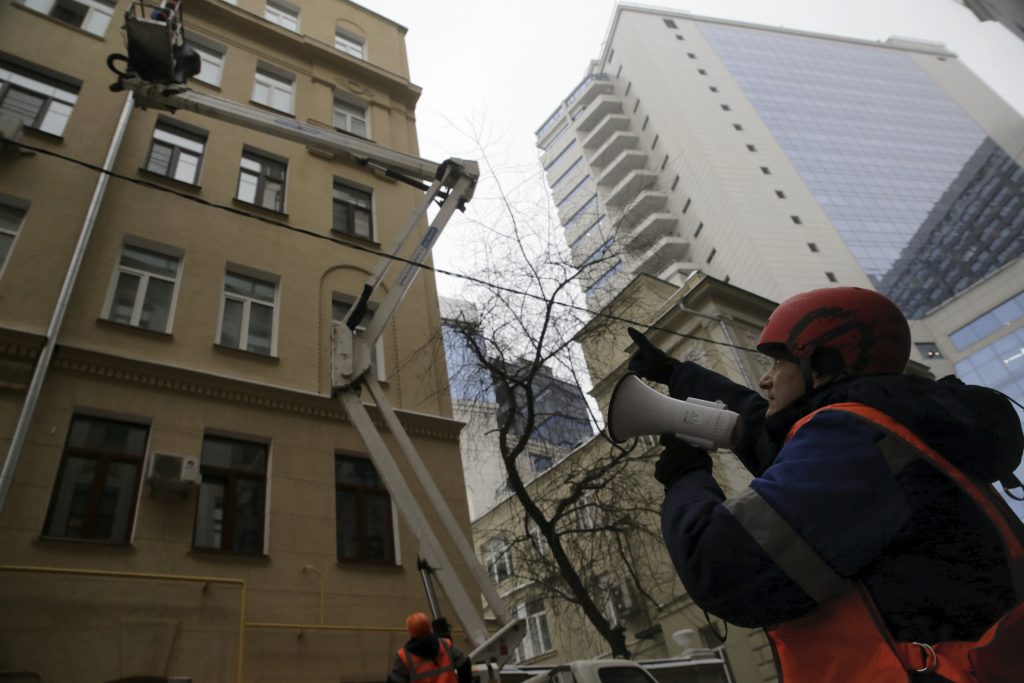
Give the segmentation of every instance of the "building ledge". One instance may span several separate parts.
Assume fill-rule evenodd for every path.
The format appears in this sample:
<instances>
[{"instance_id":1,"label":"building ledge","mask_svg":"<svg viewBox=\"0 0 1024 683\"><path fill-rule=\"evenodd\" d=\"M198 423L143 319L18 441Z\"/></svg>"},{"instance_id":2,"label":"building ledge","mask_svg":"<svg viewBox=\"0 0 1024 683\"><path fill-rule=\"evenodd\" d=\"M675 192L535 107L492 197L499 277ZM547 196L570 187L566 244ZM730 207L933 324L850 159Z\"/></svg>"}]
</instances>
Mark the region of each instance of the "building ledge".
<instances>
[{"instance_id":1,"label":"building ledge","mask_svg":"<svg viewBox=\"0 0 1024 683\"><path fill-rule=\"evenodd\" d=\"M623 104L622 99L614 95L607 94L598 96L585 110L582 110L576 121L576 126L579 131L583 132L591 130L607 116L611 114L621 114L623 110Z\"/></svg>"},{"instance_id":2,"label":"building ledge","mask_svg":"<svg viewBox=\"0 0 1024 683\"><path fill-rule=\"evenodd\" d=\"M645 152L637 150L625 150L614 159L597 179L598 185L615 185L621 181L626 175L633 171L645 168L648 156Z\"/></svg>"},{"instance_id":3,"label":"building ledge","mask_svg":"<svg viewBox=\"0 0 1024 683\"><path fill-rule=\"evenodd\" d=\"M659 174L653 171L638 169L627 174L607 195L606 204L612 206L623 206L628 204L642 193L654 189L657 184Z\"/></svg>"},{"instance_id":4,"label":"building ledge","mask_svg":"<svg viewBox=\"0 0 1024 683\"><path fill-rule=\"evenodd\" d=\"M626 131L620 131L612 135L602 147L592 156L590 161L593 166L603 167L610 163L625 150L639 148L639 135Z\"/></svg>"},{"instance_id":5,"label":"building ledge","mask_svg":"<svg viewBox=\"0 0 1024 683\"><path fill-rule=\"evenodd\" d=\"M630 126L630 116L619 114L612 114L606 116L582 142L582 146L589 149L599 147L605 143L613 133L624 131L628 131Z\"/></svg>"}]
</instances>

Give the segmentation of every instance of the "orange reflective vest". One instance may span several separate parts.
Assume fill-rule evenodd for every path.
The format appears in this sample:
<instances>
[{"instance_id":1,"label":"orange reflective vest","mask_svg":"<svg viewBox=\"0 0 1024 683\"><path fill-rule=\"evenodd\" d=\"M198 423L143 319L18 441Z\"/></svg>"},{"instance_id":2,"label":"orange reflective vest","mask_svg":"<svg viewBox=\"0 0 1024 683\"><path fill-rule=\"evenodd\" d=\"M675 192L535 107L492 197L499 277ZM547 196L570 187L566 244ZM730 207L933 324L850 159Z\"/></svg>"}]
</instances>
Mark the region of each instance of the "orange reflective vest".
<instances>
[{"instance_id":1,"label":"orange reflective vest","mask_svg":"<svg viewBox=\"0 0 1024 683\"><path fill-rule=\"evenodd\" d=\"M452 645L450 640L443 638L438 638L439 644L438 652L435 659L422 658L410 652L404 647L398 650L398 656L402 661L409 673L408 683L420 682L427 683L457 683L456 667L450 652Z\"/></svg>"},{"instance_id":2,"label":"orange reflective vest","mask_svg":"<svg viewBox=\"0 0 1024 683\"><path fill-rule=\"evenodd\" d=\"M955 683L1024 683L1024 541L1014 528L1015 520L993 487L968 477L904 426L879 410L857 403L841 403L831 405L809 414L796 423L789 433L788 440L820 410L838 410L852 414L882 429L902 442L956 483L985 513L997 529L1003 541L1019 601L977 640L939 643L895 642L867 589L861 584L853 591L819 604L811 613L767 630L775 652L781 680L785 683L907 683L911 672L935 674Z\"/></svg>"}]
</instances>

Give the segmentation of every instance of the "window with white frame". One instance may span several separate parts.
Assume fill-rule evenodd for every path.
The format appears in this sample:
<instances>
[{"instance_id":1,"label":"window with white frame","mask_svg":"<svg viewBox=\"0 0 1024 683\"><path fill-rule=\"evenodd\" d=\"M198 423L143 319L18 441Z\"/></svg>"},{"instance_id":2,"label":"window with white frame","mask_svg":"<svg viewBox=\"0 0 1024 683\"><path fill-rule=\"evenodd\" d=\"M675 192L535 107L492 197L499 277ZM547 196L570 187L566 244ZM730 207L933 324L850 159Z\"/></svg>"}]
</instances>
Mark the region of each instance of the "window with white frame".
<instances>
[{"instance_id":1,"label":"window with white frame","mask_svg":"<svg viewBox=\"0 0 1024 683\"><path fill-rule=\"evenodd\" d=\"M294 88L294 77L285 74L260 65L256 69L252 99L255 102L277 110L291 114L293 110Z\"/></svg>"},{"instance_id":2,"label":"window with white frame","mask_svg":"<svg viewBox=\"0 0 1024 683\"><path fill-rule=\"evenodd\" d=\"M372 196L370 192L350 186L335 180L333 188L333 211L332 230L369 240L373 240L372 207Z\"/></svg>"},{"instance_id":3,"label":"window with white frame","mask_svg":"<svg viewBox=\"0 0 1024 683\"><path fill-rule=\"evenodd\" d=\"M174 307L179 280L180 260L178 256L130 244L125 244L115 273L106 316L108 320L159 332L170 332Z\"/></svg>"},{"instance_id":4,"label":"window with white frame","mask_svg":"<svg viewBox=\"0 0 1024 683\"><path fill-rule=\"evenodd\" d=\"M334 102L334 127L363 137L369 137L368 116L367 107L363 106L335 97Z\"/></svg>"},{"instance_id":5,"label":"window with white frame","mask_svg":"<svg viewBox=\"0 0 1024 683\"><path fill-rule=\"evenodd\" d=\"M496 583L500 583L510 578L513 573L513 565L510 546L503 537L495 537L486 542L483 546L484 563L490 576Z\"/></svg>"},{"instance_id":6,"label":"window with white frame","mask_svg":"<svg viewBox=\"0 0 1024 683\"><path fill-rule=\"evenodd\" d=\"M275 282L234 271L227 270L225 277L219 345L266 355L274 355L276 319L277 287Z\"/></svg>"},{"instance_id":7,"label":"window with white frame","mask_svg":"<svg viewBox=\"0 0 1024 683\"><path fill-rule=\"evenodd\" d=\"M249 150L244 150L240 163L240 173L237 199L279 212L284 212L284 202L286 171L286 165L282 162Z\"/></svg>"},{"instance_id":8,"label":"window with white frame","mask_svg":"<svg viewBox=\"0 0 1024 683\"><path fill-rule=\"evenodd\" d=\"M156 124L149 154L145 167L148 171L169 177L179 181L191 184L197 184L206 141L205 131L184 128L161 119Z\"/></svg>"},{"instance_id":9,"label":"window with white frame","mask_svg":"<svg viewBox=\"0 0 1024 683\"><path fill-rule=\"evenodd\" d=\"M15 240L18 234L26 212L25 208L12 204L0 197L0 272L2 270L12 249Z\"/></svg>"},{"instance_id":10,"label":"window with white frame","mask_svg":"<svg viewBox=\"0 0 1024 683\"><path fill-rule=\"evenodd\" d=\"M17 64L0 59L0 112L21 120L24 126L57 136L62 135L77 100L80 84L72 79L65 81L32 69L28 66Z\"/></svg>"},{"instance_id":11,"label":"window with white frame","mask_svg":"<svg viewBox=\"0 0 1024 683\"><path fill-rule=\"evenodd\" d=\"M194 36L190 35L186 43L199 54L201 62L200 72L193 77L195 79L212 86L219 87L222 79L225 51L224 47L204 39L198 39Z\"/></svg>"},{"instance_id":12,"label":"window with white frame","mask_svg":"<svg viewBox=\"0 0 1024 683\"><path fill-rule=\"evenodd\" d=\"M289 4L276 0L267 0L265 8L264 16L267 20L291 31L295 32L299 32L299 9Z\"/></svg>"},{"instance_id":13,"label":"window with white frame","mask_svg":"<svg viewBox=\"0 0 1024 683\"><path fill-rule=\"evenodd\" d=\"M359 37L340 29L336 29L335 40L335 48L340 51L360 59L366 59L365 45L365 41Z\"/></svg>"},{"instance_id":14,"label":"window with white frame","mask_svg":"<svg viewBox=\"0 0 1024 683\"><path fill-rule=\"evenodd\" d=\"M526 635L515 651L515 661L519 662L537 657L552 650L552 648L546 612L543 600L535 600L528 603L522 603L516 606L516 615L523 619L526 629Z\"/></svg>"},{"instance_id":15,"label":"window with white frame","mask_svg":"<svg viewBox=\"0 0 1024 683\"><path fill-rule=\"evenodd\" d=\"M355 300L339 294L335 294L332 303L332 321L339 323L344 321ZM375 343L373 356L371 362L376 371L378 381L386 381L386 376L383 335ZM365 331L373 319L376 305L370 302L357 328L360 331Z\"/></svg>"},{"instance_id":16,"label":"window with white frame","mask_svg":"<svg viewBox=\"0 0 1024 683\"><path fill-rule=\"evenodd\" d=\"M75 27L80 28L94 35L104 36L110 23L116 4L114 0L23 0L22 4L26 7L42 13L52 18Z\"/></svg>"}]
</instances>

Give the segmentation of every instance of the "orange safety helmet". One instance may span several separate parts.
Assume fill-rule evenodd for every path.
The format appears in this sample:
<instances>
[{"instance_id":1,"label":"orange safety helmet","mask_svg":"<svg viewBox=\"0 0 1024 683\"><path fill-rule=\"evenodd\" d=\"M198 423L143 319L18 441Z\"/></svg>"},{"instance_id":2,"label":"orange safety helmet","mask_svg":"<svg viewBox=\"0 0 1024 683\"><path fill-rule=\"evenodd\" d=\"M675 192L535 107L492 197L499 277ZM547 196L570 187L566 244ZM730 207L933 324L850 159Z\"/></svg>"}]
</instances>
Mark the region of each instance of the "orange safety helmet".
<instances>
[{"instance_id":1,"label":"orange safety helmet","mask_svg":"<svg viewBox=\"0 0 1024 683\"><path fill-rule=\"evenodd\" d=\"M422 612L414 612L407 617L406 624L408 632L411 638L416 639L421 638L432 633L432 625L427 615Z\"/></svg>"},{"instance_id":2,"label":"orange safety helmet","mask_svg":"<svg viewBox=\"0 0 1024 683\"><path fill-rule=\"evenodd\" d=\"M907 319L897 306L883 295L871 290L854 287L836 287L812 290L788 298L775 309L764 326L757 345L758 350L770 356L780 356L798 361L808 360L817 348L833 348L841 354L847 372L854 375L900 373L905 370L910 356L911 337Z\"/></svg>"}]
</instances>

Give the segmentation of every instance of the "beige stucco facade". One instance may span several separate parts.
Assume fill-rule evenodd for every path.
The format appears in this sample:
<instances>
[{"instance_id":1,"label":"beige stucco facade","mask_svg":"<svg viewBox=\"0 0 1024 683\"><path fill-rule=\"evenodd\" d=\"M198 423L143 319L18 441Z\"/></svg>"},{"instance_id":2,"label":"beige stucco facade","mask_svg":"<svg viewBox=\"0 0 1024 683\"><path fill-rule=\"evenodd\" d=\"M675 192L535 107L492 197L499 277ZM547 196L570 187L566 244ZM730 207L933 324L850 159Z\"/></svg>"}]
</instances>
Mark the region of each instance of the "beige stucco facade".
<instances>
[{"instance_id":1,"label":"beige stucco facade","mask_svg":"<svg viewBox=\"0 0 1024 683\"><path fill-rule=\"evenodd\" d=\"M331 395L329 341L333 302L355 297L376 263L375 251L388 248L420 193L341 158L194 114L133 110L112 168L117 173L100 200L95 223L0 518L0 672L33 672L45 681L108 681L131 675L175 676L196 681L381 681L405 636L404 617L427 606L415 561L419 543L394 506L390 505L391 558L381 561L339 561L336 455L368 457L361 439ZM366 108L369 138L393 150L417 154L414 110L420 89L409 81L403 27L351 2L303 3L296 32L265 20L262 0L195 0L186 9L187 30L224 50L221 87L192 82L194 89L252 105L254 73L259 66L292 75L294 120L331 127L334 97ZM42 153L27 155L5 147L0 158L0 197L24 215L0 275L0 444L6 457L97 182L97 172ZM22 142L92 164L103 164L127 95L108 91L107 54L125 51L119 31L128 2L118 2L109 26L100 37L8 0L0 4L0 59L80 82L77 100L61 137L26 128ZM466 530L469 525L458 448L459 422L453 420L439 338L440 320L433 276L422 272L383 335L383 386L428 467L437 473L442 495ZM259 552L212 551L196 545L199 487L160 492L147 483L146 468L156 452L200 458L210 437L256 444L266 452ZM72 537L47 525L67 455L69 427L76 418L131 423L146 433L144 452L117 495L131 497L128 540ZM112 308L120 260L127 245L177 258L172 305L166 331L113 321ZM223 339L226 272L239 273L273 285L271 352L241 350ZM181 121L206 134L196 182L185 183L145 170L157 122ZM257 150L287 166L283 211L237 200L242 151ZM332 231L332 184L337 180L371 194L372 240ZM335 30L363 40L365 60L334 49ZM235 211L191 202L192 197ZM447 568L468 577L464 566Z\"/></svg>"}]
</instances>

